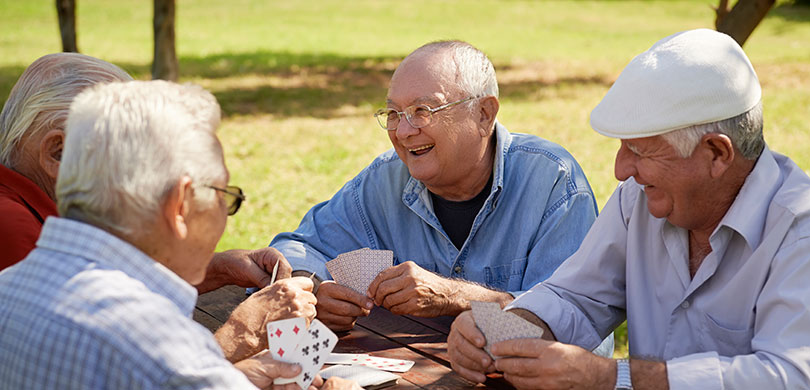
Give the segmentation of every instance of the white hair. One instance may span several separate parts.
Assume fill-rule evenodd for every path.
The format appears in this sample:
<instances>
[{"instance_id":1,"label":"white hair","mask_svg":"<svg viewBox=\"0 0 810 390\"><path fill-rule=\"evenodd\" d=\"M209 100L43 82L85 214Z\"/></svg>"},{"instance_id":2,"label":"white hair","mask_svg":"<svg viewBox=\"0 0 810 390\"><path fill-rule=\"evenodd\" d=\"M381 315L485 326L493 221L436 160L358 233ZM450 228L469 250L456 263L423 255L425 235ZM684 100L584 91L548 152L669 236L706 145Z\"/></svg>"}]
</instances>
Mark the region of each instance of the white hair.
<instances>
[{"instance_id":1,"label":"white hair","mask_svg":"<svg viewBox=\"0 0 810 390\"><path fill-rule=\"evenodd\" d=\"M43 56L32 63L22 74L13 88L0 114L0 164L13 168L18 162L18 146L25 135L33 136L54 129L63 129L70 103L77 94L86 87L103 82L133 80L128 74L116 66L100 59L76 53L56 53Z\"/></svg>"},{"instance_id":2,"label":"white hair","mask_svg":"<svg viewBox=\"0 0 810 390\"><path fill-rule=\"evenodd\" d=\"M442 62L443 66L452 66L456 69L447 69L446 75L454 74L456 79L447 81L453 82L466 95L477 97L490 96L499 97L499 89L494 68L491 62L483 52L466 42L455 40L439 41L426 44L415 50L408 57L425 52L447 53L452 62Z\"/></svg>"},{"instance_id":3,"label":"white hair","mask_svg":"<svg viewBox=\"0 0 810 390\"><path fill-rule=\"evenodd\" d=\"M192 178L197 204L212 206L217 198L214 191L204 187L218 180L225 181L227 175L224 164L221 146L215 134L220 118L220 108L213 96L198 86L178 84L157 80L110 83L89 88L76 97L71 107L67 123L65 145L56 186L59 212L62 216L83 221L126 236L136 237L138 232L147 231L159 214L161 205L166 195L183 176Z\"/></svg>"},{"instance_id":4,"label":"white hair","mask_svg":"<svg viewBox=\"0 0 810 390\"><path fill-rule=\"evenodd\" d=\"M729 137L735 147L740 150L741 155L748 160L754 160L758 158L765 146L763 134L763 114L761 100L750 110L734 117L710 123L694 125L672 131L662 135L663 139L669 143L679 154L683 158L688 158L694 151L704 135L712 133L724 134Z\"/></svg>"}]
</instances>

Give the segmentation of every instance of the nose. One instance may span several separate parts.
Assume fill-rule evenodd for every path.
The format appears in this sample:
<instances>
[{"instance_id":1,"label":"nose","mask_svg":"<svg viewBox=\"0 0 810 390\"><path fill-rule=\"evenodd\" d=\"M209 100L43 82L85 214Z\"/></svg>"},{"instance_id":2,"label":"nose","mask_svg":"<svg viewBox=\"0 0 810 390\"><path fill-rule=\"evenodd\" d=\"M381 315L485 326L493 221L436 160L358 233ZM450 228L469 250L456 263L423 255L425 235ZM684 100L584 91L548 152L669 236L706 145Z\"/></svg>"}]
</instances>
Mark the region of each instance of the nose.
<instances>
[{"instance_id":1,"label":"nose","mask_svg":"<svg viewBox=\"0 0 810 390\"><path fill-rule=\"evenodd\" d=\"M415 135L419 133L420 129L413 127L410 123L405 117L405 115L402 115L396 130L396 137L400 140L404 140L411 136Z\"/></svg>"},{"instance_id":2,"label":"nose","mask_svg":"<svg viewBox=\"0 0 810 390\"><path fill-rule=\"evenodd\" d=\"M626 146L625 141L621 141L621 145L616 155L614 169L614 174L617 180L624 181L637 174L636 165L637 157L639 157Z\"/></svg>"}]
</instances>

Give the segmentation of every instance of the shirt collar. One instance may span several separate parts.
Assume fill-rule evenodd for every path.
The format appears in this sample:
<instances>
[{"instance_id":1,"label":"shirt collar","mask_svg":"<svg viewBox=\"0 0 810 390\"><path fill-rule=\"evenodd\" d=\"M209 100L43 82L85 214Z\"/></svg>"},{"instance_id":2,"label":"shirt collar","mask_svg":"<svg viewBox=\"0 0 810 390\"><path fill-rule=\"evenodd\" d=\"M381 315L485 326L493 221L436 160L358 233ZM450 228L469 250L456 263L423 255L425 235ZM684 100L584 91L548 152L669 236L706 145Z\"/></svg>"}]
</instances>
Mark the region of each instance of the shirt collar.
<instances>
[{"instance_id":1,"label":"shirt collar","mask_svg":"<svg viewBox=\"0 0 810 390\"><path fill-rule=\"evenodd\" d=\"M500 191L503 186L504 180L504 169L506 157L513 138L506 128L496 121L494 130L496 139L495 156L493 166L493 180L489 198L491 198L494 203L500 195ZM429 204L428 200L429 196L423 183L409 175L409 179L404 187L402 198L409 205L421 196L423 197L423 201Z\"/></svg>"},{"instance_id":2,"label":"shirt collar","mask_svg":"<svg viewBox=\"0 0 810 390\"><path fill-rule=\"evenodd\" d=\"M738 232L747 242L750 248L755 248L759 245L771 200L778 189L781 179L780 169L771 152L766 145L754 168L747 177L736 198L718 226L726 226Z\"/></svg>"},{"instance_id":3,"label":"shirt collar","mask_svg":"<svg viewBox=\"0 0 810 390\"><path fill-rule=\"evenodd\" d=\"M101 267L121 271L128 276L141 282L150 290L172 301L184 313L191 317L197 298L197 290L173 272L125 241L103 230L88 224L64 218L48 217L37 242L37 248L44 248L87 259Z\"/></svg>"},{"instance_id":4,"label":"shirt collar","mask_svg":"<svg viewBox=\"0 0 810 390\"><path fill-rule=\"evenodd\" d=\"M58 214L55 202L38 186L31 180L17 172L5 166L0 164L0 186L5 186L15 193L29 206L38 213L40 217L44 219L50 216L54 216Z\"/></svg>"}]
</instances>

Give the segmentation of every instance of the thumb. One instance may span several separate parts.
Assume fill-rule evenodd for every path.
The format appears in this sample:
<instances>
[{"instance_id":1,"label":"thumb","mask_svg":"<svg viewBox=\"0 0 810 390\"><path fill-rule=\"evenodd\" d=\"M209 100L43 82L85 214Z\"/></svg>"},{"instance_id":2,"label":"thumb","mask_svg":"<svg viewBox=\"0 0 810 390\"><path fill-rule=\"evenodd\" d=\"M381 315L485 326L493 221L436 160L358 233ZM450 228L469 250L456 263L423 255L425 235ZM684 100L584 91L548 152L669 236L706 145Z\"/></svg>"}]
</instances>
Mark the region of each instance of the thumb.
<instances>
[{"instance_id":1,"label":"thumb","mask_svg":"<svg viewBox=\"0 0 810 390\"><path fill-rule=\"evenodd\" d=\"M301 372L301 366L294 363L287 363L274 360L269 352L265 350L251 358L256 359L263 367L265 375L270 378L293 378Z\"/></svg>"}]
</instances>

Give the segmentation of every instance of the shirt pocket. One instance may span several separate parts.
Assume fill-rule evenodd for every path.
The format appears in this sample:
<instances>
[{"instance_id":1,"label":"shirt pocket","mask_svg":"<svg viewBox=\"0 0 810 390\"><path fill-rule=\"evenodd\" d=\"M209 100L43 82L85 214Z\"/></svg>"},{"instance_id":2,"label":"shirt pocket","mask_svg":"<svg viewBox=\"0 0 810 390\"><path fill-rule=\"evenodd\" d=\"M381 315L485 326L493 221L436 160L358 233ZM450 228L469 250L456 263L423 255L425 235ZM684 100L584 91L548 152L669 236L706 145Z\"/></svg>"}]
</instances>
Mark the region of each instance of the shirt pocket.
<instances>
[{"instance_id":1,"label":"shirt pocket","mask_svg":"<svg viewBox=\"0 0 810 390\"><path fill-rule=\"evenodd\" d=\"M492 288L500 289L506 291L517 291L521 290L522 282L528 258L523 256L522 258L514 259L505 264L489 267L485 267L485 281L486 285Z\"/></svg>"},{"instance_id":2,"label":"shirt pocket","mask_svg":"<svg viewBox=\"0 0 810 390\"><path fill-rule=\"evenodd\" d=\"M706 312L703 319L705 332L700 332L702 333L704 348L707 350L713 350L717 351L719 355L728 357L751 353L751 343L753 336L754 328L750 327L743 329L733 329L721 324Z\"/></svg>"}]
</instances>

